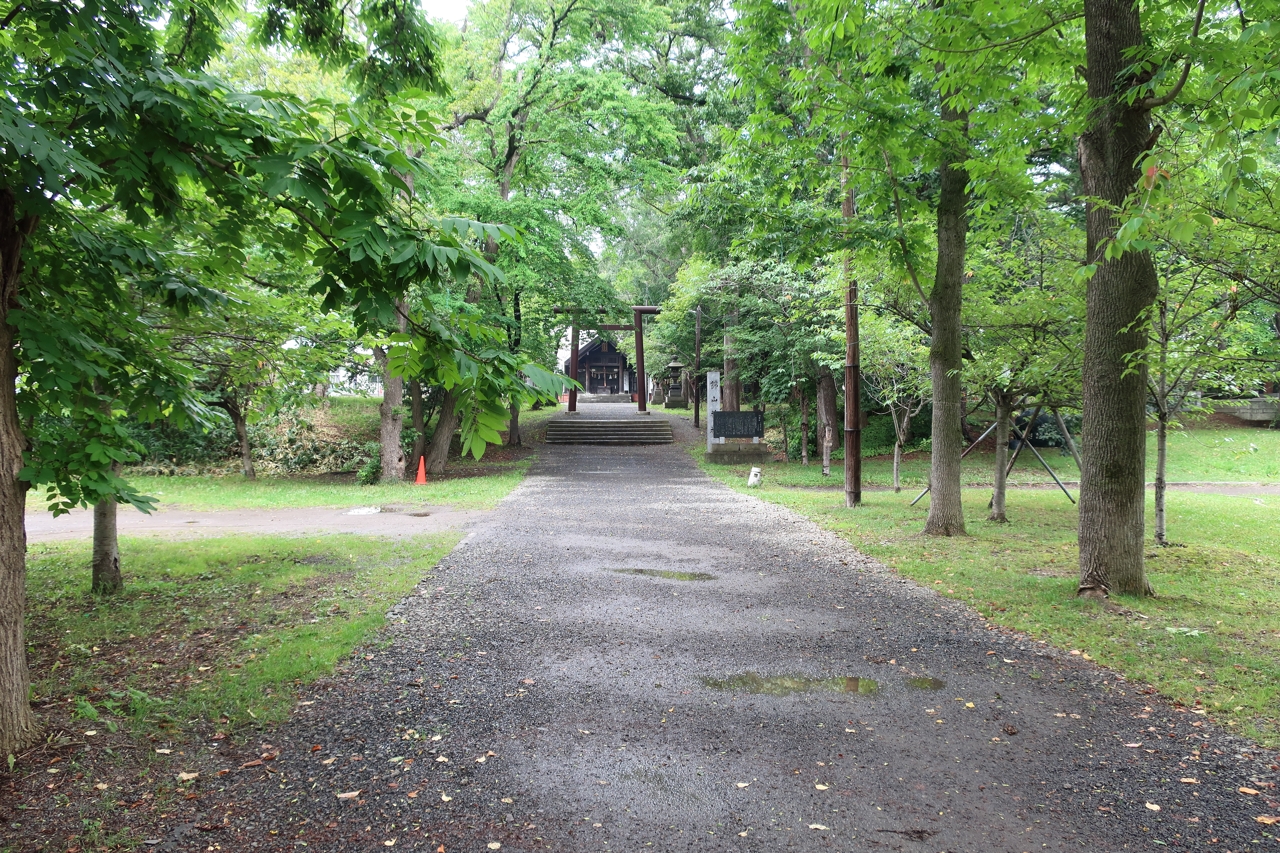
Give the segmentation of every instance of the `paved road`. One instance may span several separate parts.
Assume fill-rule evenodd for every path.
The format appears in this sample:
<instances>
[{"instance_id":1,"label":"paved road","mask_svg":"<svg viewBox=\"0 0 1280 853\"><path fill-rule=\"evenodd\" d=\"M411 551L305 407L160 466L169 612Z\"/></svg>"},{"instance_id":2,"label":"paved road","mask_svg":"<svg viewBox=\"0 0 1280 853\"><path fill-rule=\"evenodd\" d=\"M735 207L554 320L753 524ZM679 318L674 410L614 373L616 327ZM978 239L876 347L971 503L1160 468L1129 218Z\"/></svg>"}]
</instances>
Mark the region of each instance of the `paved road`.
<instances>
[{"instance_id":1,"label":"paved road","mask_svg":"<svg viewBox=\"0 0 1280 853\"><path fill-rule=\"evenodd\" d=\"M1276 814L1275 754L1265 754L1089 663L993 628L963 607L900 579L798 516L712 483L677 445L648 448L545 447L530 477L444 561L434 578L396 608L388 641L309 695L293 721L270 736L273 764L240 770L264 745L222 751L227 773L203 796L209 822L227 825L215 836L175 837L158 849L201 849L213 837L226 849L372 850L376 849L566 851L1021 851L1173 849L1231 851L1280 849L1255 814ZM1262 790L1257 797L1236 793L1240 785Z\"/></svg>"}]
</instances>

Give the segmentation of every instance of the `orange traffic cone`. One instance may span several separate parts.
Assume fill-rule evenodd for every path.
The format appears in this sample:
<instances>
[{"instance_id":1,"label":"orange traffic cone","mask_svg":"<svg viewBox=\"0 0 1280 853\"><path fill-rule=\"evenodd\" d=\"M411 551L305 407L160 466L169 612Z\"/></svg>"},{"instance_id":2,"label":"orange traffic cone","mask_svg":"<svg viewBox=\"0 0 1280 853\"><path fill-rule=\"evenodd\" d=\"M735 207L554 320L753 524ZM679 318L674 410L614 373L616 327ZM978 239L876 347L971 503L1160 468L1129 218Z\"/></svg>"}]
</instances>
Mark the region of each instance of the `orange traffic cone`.
<instances>
[{"instance_id":1,"label":"orange traffic cone","mask_svg":"<svg viewBox=\"0 0 1280 853\"><path fill-rule=\"evenodd\" d=\"M425 457L420 457L419 462L418 470L415 482L416 485L426 485L427 483L425 467Z\"/></svg>"}]
</instances>

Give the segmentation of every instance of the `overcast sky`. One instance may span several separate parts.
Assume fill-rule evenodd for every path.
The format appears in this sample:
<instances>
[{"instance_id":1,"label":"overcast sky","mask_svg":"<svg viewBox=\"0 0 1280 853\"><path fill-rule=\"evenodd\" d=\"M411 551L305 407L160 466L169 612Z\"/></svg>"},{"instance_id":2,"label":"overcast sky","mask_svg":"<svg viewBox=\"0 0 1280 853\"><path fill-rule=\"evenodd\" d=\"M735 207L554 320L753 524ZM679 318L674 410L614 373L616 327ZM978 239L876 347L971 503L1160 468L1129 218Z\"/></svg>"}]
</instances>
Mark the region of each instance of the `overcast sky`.
<instances>
[{"instance_id":1,"label":"overcast sky","mask_svg":"<svg viewBox=\"0 0 1280 853\"><path fill-rule=\"evenodd\" d=\"M447 20L459 23L465 18L469 0L425 0L424 6L430 18Z\"/></svg>"}]
</instances>

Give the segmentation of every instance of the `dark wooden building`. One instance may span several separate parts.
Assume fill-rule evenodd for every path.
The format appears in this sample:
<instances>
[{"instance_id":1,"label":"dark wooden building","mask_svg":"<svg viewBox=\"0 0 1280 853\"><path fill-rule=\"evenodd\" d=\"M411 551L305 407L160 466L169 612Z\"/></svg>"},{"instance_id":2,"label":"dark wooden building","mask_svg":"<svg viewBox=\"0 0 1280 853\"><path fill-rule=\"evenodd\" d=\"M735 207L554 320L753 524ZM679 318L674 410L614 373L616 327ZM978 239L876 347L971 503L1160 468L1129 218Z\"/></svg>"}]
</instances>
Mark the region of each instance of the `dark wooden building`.
<instances>
[{"instance_id":1,"label":"dark wooden building","mask_svg":"<svg viewBox=\"0 0 1280 853\"><path fill-rule=\"evenodd\" d=\"M615 344L597 337L579 349L577 381L583 386L584 393L595 394L618 394L631 393L635 387L635 372L624 353L619 352ZM562 371L567 375L570 369L570 361L566 360Z\"/></svg>"}]
</instances>

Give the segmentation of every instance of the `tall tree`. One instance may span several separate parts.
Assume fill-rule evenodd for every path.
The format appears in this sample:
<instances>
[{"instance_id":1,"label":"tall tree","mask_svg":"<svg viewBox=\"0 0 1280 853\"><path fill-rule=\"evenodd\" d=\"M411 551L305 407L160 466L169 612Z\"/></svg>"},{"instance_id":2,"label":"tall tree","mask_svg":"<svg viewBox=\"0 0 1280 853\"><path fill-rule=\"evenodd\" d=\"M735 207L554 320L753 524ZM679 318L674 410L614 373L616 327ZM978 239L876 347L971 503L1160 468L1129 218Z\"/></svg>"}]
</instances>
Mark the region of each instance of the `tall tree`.
<instances>
[{"instance_id":1,"label":"tall tree","mask_svg":"<svg viewBox=\"0 0 1280 853\"><path fill-rule=\"evenodd\" d=\"M24 460L27 443L19 417L23 401L57 389L66 377L36 372L26 356L34 324L72 336L81 313L120 303L123 278L151 297L174 306L213 304L217 298L181 272L184 261L120 230L101 235L84 226L83 210L121 211L123 220L139 228L154 220L176 222L193 198L213 198L220 215L214 231L223 261L236 262L245 226L266 211L287 211L298 235L285 249L307 253L328 304L353 303L360 315L382 323L390 319L395 301L409 286L429 284L436 289L476 273L497 274L468 244L503 233L495 227L434 217L420 205L403 216L392 201L408 188L398 175L426 171L402 147L439 144L410 105L394 100L393 88L407 84L434 86L438 78L428 29L415 9L373 4L350 8L351 17L313 14L316 9L269 5L263 10L266 36L295 39L348 66L389 98L372 113L348 105L318 104L308 109L289 96L241 97L199 70L218 49L221 24L209 7L155 1L137 4L15 6L0 42L6 97L0 107L0 342L0 754L12 753L37 737L36 722L29 705L23 626L25 568L23 510L26 489L44 476ZM59 317L40 310L34 265L58 258L62 238L99 244L91 277L61 284L70 298L58 305ZM102 451L78 469L50 471L54 483L75 482L68 500L75 503L131 494L110 472L113 454ZM452 354L461 342L450 317L432 313L415 321L411 338ZM363 37L421 47L411 59L380 44L370 50ZM511 360L472 361L485 374L507 371ZM479 447L489 440L483 420L469 424Z\"/></svg>"}]
</instances>

